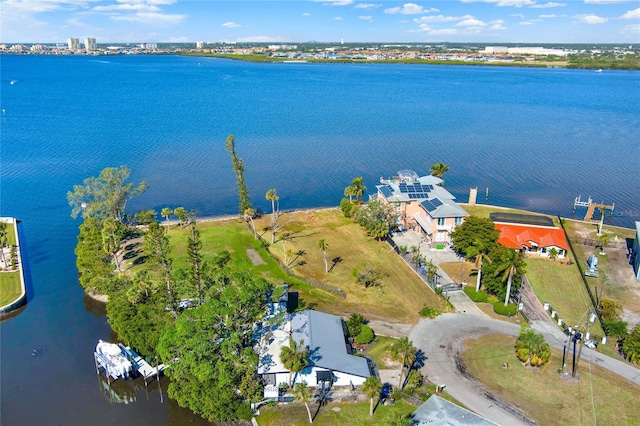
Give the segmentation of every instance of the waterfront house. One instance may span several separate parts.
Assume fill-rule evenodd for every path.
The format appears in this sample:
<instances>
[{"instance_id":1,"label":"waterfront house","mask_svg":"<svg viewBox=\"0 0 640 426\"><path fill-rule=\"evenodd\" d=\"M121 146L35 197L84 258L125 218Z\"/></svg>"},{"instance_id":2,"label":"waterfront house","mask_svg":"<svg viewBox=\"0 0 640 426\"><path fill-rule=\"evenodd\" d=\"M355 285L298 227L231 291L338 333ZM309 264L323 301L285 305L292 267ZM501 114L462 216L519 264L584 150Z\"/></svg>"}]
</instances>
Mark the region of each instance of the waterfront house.
<instances>
[{"instance_id":1,"label":"waterfront house","mask_svg":"<svg viewBox=\"0 0 640 426\"><path fill-rule=\"evenodd\" d=\"M291 384L305 382L311 387L331 385L342 386L360 386L371 374L367 359L351 354L351 346L346 336L346 326L340 317L312 310L305 310L284 316L275 324L266 324L261 327L257 334L259 338L255 348L260 358L257 371L265 384L264 397L269 398L278 397L278 386L282 383L289 383L290 373L279 360L282 346L289 346L290 339L307 348L309 352L307 368L293 375Z\"/></svg>"},{"instance_id":2,"label":"waterfront house","mask_svg":"<svg viewBox=\"0 0 640 426\"><path fill-rule=\"evenodd\" d=\"M376 186L377 196L383 203L392 205L398 217L398 226L413 230L424 235L426 241L438 246L450 243L452 231L461 224L469 214L454 201L455 197L441 185L443 180L432 175L419 177L413 170L400 170L398 175L388 179L380 178L380 185Z\"/></svg>"},{"instance_id":3,"label":"waterfront house","mask_svg":"<svg viewBox=\"0 0 640 426\"><path fill-rule=\"evenodd\" d=\"M568 244L563 230L558 228L543 226L502 223L495 223L495 227L501 232L498 241L500 245L522 251L529 255L531 254L543 257L549 257L551 250L555 248L558 259L564 259L569 249Z\"/></svg>"}]
</instances>

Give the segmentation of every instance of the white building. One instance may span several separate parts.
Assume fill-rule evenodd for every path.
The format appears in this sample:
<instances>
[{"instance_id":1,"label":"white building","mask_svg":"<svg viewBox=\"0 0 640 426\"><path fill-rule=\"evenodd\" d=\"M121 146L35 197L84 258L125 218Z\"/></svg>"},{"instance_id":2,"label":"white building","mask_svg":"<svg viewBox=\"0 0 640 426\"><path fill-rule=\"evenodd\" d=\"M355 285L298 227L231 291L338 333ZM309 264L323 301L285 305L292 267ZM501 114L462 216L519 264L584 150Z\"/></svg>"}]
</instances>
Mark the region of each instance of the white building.
<instances>
[{"instance_id":1,"label":"white building","mask_svg":"<svg viewBox=\"0 0 640 426\"><path fill-rule=\"evenodd\" d=\"M493 54L504 54L508 53L508 48L505 46L486 46L484 50L480 52L482 53Z\"/></svg>"},{"instance_id":2,"label":"white building","mask_svg":"<svg viewBox=\"0 0 640 426\"><path fill-rule=\"evenodd\" d=\"M196 48L199 49L203 49L204 45L204 42L202 41L197 41L196 44Z\"/></svg>"},{"instance_id":3,"label":"white building","mask_svg":"<svg viewBox=\"0 0 640 426\"><path fill-rule=\"evenodd\" d=\"M93 51L97 49L97 46L96 39L91 37L87 37L86 39L85 37L85 50L88 52Z\"/></svg>"},{"instance_id":4,"label":"white building","mask_svg":"<svg viewBox=\"0 0 640 426\"><path fill-rule=\"evenodd\" d=\"M68 41L68 50L77 51L75 50L80 50L80 42L79 38L70 37L67 41Z\"/></svg>"},{"instance_id":5,"label":"white building","mask_svg":"<svg viewBox=\"0 0 640 426\"><path fill-rule=\"evenodd\" d=\"M259 360L257 371L265 383L265 398L274 398L278 396L278 384L289 383L290 373L280 361L280 351L283 346L289 346L291 339L309 349L308 365L303 371L292 376L292 384L305 382L311 387L316 387L322 383L339 386L360 386L371 374L367 359L350 354L351 347L346 338L342 319L337 316L311 310L307 310L287 315L279 325L264 325L259 332L260 340L256 346Z\"/></svg>"}]
</instances>

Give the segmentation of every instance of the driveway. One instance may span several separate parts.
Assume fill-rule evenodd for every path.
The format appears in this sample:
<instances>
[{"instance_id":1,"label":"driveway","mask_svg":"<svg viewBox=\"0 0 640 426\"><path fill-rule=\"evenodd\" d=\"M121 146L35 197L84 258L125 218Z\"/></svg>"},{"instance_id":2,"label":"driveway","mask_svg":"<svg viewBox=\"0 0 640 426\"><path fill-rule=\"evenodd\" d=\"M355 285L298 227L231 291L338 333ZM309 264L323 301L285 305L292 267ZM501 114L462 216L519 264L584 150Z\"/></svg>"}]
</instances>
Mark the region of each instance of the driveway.
<instances>
[{"instance_id":1,"label":"driveway","mask_svg":"<svg viewBox=\"0 0 640 426\"><path fill-rule=\"evenodd\" d=\"M456 356L462 349L462 342L469 338L475 338L482 335L496 333L517 336L520 326L486 317L457 313L441 315L432 320L423 319L411 330L409 337L416 347L424 352L427 358L421 372L433 383L446 386L446 390L467 407L482 416L496 423L504 425L530 425L532 420L525 417L515 408L497 398L488 398L486 390L482 384L460 371L455 363ZM614 359L584 347L582 353L582 359L593 363L616 373L640 387L640 370L625 362ZM545 330L538 330L544 335L547 343L556 348L562 349L567 337L554 331L551 335Z\"/></svg>"}]
</instances>

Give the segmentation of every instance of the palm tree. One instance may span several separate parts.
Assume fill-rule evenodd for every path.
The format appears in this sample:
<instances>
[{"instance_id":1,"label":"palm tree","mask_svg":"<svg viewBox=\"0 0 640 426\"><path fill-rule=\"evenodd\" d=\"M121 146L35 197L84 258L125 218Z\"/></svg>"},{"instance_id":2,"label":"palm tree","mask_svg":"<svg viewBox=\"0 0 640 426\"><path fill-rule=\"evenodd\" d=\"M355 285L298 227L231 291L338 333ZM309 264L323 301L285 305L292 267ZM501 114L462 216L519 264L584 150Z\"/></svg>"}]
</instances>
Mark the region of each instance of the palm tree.
<instances>
[{"instance_id":1,"label":"palm tree","mask_svg":"<svg viewBox=\"0 0 640 426\"><path fill-rule=\"evenodd\" d=\"M308 386L306 382L296 383L293 392L295 401L303 402L307 411L310 423L313 423L313 419L308 405L308 401L312 398L313 394L312 390Z\"/></svg>"},{"instance_id":2,"label":"palm tree","mask_svg":"<svg viewBox=\"0 0 640 426\"><path fill-rule=\"evenodd\" d=\"M609 240L610 236L610 234L602 234L599 239L600 239L601 243L601 247L600 254L603 255L605 254L605 247Z\"/></svg>"},{"instance_id":3,"label":"palm tree","mask_svg":"<svg viewBox=\"0 0 640 426\"><path fill-rule=\"evenodd\" d=\"M266 193L265 198L271 202L272 208L272 239L271 243L274 244L275 242L275 235L278 229L277 222L277 214L275 204L275 202L279 200L279 196L277 195L277 191L274 187L273 189L269 189Z\"/></svg>"},{"instance_id":4,"label":"palm tree","mask_svg":"<svg viewBox=\"0 0 640 426\"><path fill-rule=\"evenodd\" d=\"M445 172L449 170L450 166L442 163L443 162L439 162L434 164L430 167L431 173L432 171L432 176L441 178Z\"/></svg>"},{"instance_id":5,"label":"palm tree","mask_svg":"<svg viewBox=\"0 0 640 426\"><path fill-rule=\"evenodd\" d=\"M548 253L550 258L555 261L559 254L557 249L554 247L552 247L549 251Z\"/></svg>"},{"instance_id":6,"label":"palm tree","mask_svg":"<svg viewBox=\"0 0 640 426\"><path fill-rule=\"evenodd\" d=\"M281 346L280 356L280 360L284 366L289 370L289 386L292 386L292 379L293 373L297 373L303 370L307 366L308 348L303 347L303 341L300 341L297 345L293 339L294 338L290 338L289 347L285 346Z\"/></svg>"},{"instance_id":7,"label":"palm tree","mask_svg":"<svg viewBox=\"0 0 640 426\"><path fill-rule=\"evenodd\" d=\"M503 256L498 259L499 263L494 273L496 277L502 274L502 282L507 281L507 288L505 300L505 305L507 307L510 296L513 276L518 272L523 273L524 265L523 253L512 250L507 250Z\"/></svg>"},{"instance_id":8,"label":"palm tree","mask_svg":"<svg viewBox=\"0 0 640 426\"><path fill-rule=\"evenodd\" d=\"M7 230L8 224L5 222L0 220L0 257L4 263L6 261L4 253L4 248L8 246L8 239Z\"/></svg>"},{"instance_id":9,"label":"palm tree","mask_svg":"<svg viewBox=\"0 0 640 426\"><path fill-rule=\"evenodd\" d=\"M169 216L173 214L173 210L171 208L165 207L161 210L161 216L163 216L164 217L167 224L168 225L169 220Z\"/></svg>"},{"instance_id":10,"label":"palm tree","mask_svg":"<svg viewBox=\"0 0 640 426\"><path fill-rule=\"evenodd\" d=\"M361 391L368 397L370 398L370 416L372 416L374 407L373 402L375 397L378 396L379 398L382 387L382 384L378 378L374 376L369 376L366 380L361 387Z\"/></svg>"},{"instance_id":11,"label":"palm tree","mask_svg":"<svg viewBox=\"0 0 640 426\"><path fill-rule=\"evenodd\" d=\"M363 195L366 190L366 188L363 183L363 178L361 175L360 177L354 178L351 183L351 187L353 191L353 197L354 195L357 199L361 199Z\"/></svg>"},{"instance_id":12,"label":"palm tree","mask_svg":"<svg viewBox=\"0 0 640 426\"><path fill-rule=\"evenodd\" d=\"M329 272L328 261L328 257L327 253L328 245L323 238L318 243L318 248L320 248L323 252L323 258L325 266L325 272L327 273Z\"/></svg>"},{"instance_id":13,"label":"palm tree","mask_svg":"<svg viewBox=\"0 0 640 426\"><path fill-rule=\"evenodd\" d=\"M182 226L189 222L189 212L183 207L176 207L178 208L174 209L174 214L178 216L179 226Z\"/></svg>"},{"instance_id":14,"label":"palm tree","mask_svg":"<svg viewBox=\"0 0 640 426\"><path fill-rule=\"evenodd\" d=\"M602 235L603 229L603 225L604 219L606 212L606 207L604 206L600 206L602 207L598 207L601 216L597 234L598 236Z\"/></svg>"},{"instance_id":15,"label":"palm tree","mask_svg":"<svg viewBox=\"0 0 640 426\"><path fill-rule=\"evenodd\" d=\"M251 224L251 228L255 239L259 239L258 238L253 218L255 215L255 210L250 207L244 210L244 217L245 221L249 221Z\"/></svg>"},{"instance_id":16,"label":"palm tree","mask_svg":"<svg viewBox=\"0 0 640 426\"><path fill-rule=\"evenodd\" d=\"M543 335L537 333L531 329L527 329L526 331L522 330L516 342L516 352L519 359L524 362L531 365L538 366L548 361L551 355L549 346L545 341Z\"/></svg>"},{"instance_id":17,"label":"palm tree","mask_svg":"<svg viewBox=\"0 0 640 426\"><path fill-rule=\"evenodd\" d=\"M411 341L406 337L402 337L392 344L391 348L391 354L393 359L397 360L402 362L401 367L401 372L400 381L398 387L402 389L403 382L404 368L408 366L409 372L416 358L417 350Z\"/></svg>"},{"instance_id":18,"label":"palm tree","mask_svg":"<svg viewBox=\"0 0 640 426\"><path fill-rule=\"evenodd\" d=\"M438 267L434 264L432 260L429 260L425 265L426 272L426 276L428 281L433 284L435 279L437 276Z\"/></svg>"},{"instance_id":19,"label":"palm tree","mask_svg":"<svg viewBox=\"0 0 640 426\"><path fill-rule=\"evenodd\" d=\"M486 260L490 265L492 262L488 255L488 247L486 243L480 239L476 239L472 245L467 248L466 255L468 259L475 257L475 266L477 270L477 277L476 292L480 291L481 281L481 272L483 261Z\"/></svg>"}]
</instances>

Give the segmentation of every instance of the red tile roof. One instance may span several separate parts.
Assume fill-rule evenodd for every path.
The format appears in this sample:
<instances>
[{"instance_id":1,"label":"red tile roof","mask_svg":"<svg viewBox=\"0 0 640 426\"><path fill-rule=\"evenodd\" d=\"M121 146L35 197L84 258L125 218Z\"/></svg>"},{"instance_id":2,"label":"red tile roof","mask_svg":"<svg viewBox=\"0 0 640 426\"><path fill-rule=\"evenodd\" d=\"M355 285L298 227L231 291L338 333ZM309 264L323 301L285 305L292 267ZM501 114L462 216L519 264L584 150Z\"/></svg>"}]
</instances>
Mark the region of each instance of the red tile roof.
<instances>
[{"instance_id":1,"label":"red tile roof","mask_svg":"<svg viewBox=\"0 0 640 426\"><path fill-rule=\"evenodd\" d=\"M564 231L558 228L538 227L525 226L521 225L501 224L495 224L496 229L500 230L500 236L498 242L502 246L519 249L525 246L531 248L534 242L539 248L553 246L561 248L565 250L569 249L565 236Z\"/></svg>"}]
</instances>

